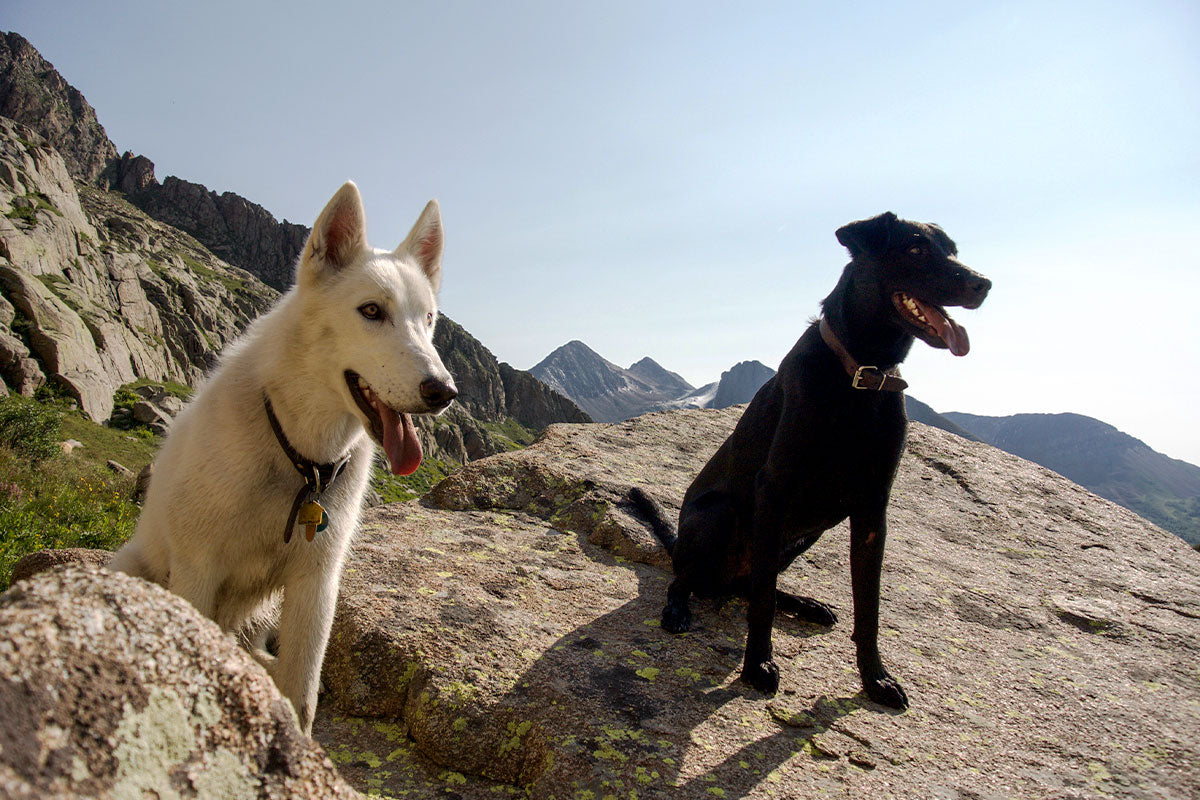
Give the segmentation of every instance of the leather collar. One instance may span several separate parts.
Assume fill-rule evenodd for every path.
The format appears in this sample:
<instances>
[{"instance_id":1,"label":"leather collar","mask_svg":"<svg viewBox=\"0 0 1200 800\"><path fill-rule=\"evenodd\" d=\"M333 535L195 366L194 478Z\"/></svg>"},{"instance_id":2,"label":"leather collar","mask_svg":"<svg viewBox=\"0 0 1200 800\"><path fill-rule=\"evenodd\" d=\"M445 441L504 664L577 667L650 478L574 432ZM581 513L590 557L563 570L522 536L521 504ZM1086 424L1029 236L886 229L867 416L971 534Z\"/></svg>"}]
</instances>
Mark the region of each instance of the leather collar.
<instances>
[{"instance_id":1,"label":"leather collar","mask_svg":"<svg viewBox=\"0 0 1200 800\"><path fill-rule=\"evenodd\" d=\"M307 458L299 453L288 440L274 411L269 396L264 392L263 396L264 406L270 425L277 441L293 466L305 481L294 500L284 533L284 542L288 543L292 535L299 509L306 500L319 497L336 479L350 460L351 454L345 456L337 462L319 463Z\"/></svg>"},{"instance_id":2,"label":"leather collar","mask_svg":"<svg viewBox=\"0 0 1200 800\"><path fill-rule=\"evenodd\" d=\"M837 337L824 316L819 322L819 331L824 342L840 360L846 372L851 378L851 386L855 389L880 391L903 392L909 384L901 377L896 365L886 369L875 366L862 366L857 362Z\"/></svg>"}]
</instances>

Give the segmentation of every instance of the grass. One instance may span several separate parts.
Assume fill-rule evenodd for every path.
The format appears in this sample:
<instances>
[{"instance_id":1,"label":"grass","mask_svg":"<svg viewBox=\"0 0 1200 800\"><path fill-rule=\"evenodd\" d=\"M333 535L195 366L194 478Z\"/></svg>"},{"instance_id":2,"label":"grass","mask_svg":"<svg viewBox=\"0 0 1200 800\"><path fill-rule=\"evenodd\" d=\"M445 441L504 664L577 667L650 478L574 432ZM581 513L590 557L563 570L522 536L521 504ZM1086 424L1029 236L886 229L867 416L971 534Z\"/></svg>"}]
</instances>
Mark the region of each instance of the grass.
<instances>
[{"instance_id":1,"label":"grass","mask_svg":"<svg viewBox=\"0 0 1200 800\"><path fill-rule=\"evenodd\" d=\"M77 412L64 410L60 399L47 394L42 401L13 396L0 399L0 589L7 588L13 565L24 555L42 549L76 547L115 549L132 533L139 510L130 499L134 479L115 475L105 464L110 458L136 472L151 460L157 444L153 438L110 429L90 421ZM64 439L76 439L84 445L66 456L57 444Z\"/></svg>"},{"instance_id":2,"label":"grass","mask_svg":"<svg viewBox=\"0 0 1200 800\"><path fill-rule=\"evenodd\" d=\"M482 422L483 427L500 440L510 450L521 449L530 445L536 440L537 434L510 417L501 422Z\"/></svg>"},{"instance_id":3,"label":"grass","mask_svg":"<svg viewBox=\"0 0 1200 800\"><path fill-rule=\"evenodd\" d=\"M132 479L119 477L101 465L62 454L35 465L8 446L0 446L0 590L8 587L13 566L24 555L41 549L79 547L114 550L132 534L139 509L129 498L133 487Z\"/></svg>"},{"instance_id":4,"label":"grass","mask_svg":"<svg viewBox=\"0 0 1200 800\"><path fill-rule=\"evenodd\" d=\"M381 496L385 503L404 502L421 496L457 468L457 464L434 458L425 458L415 472L408 476L396 476L390 472L382 455L377 453L372 472L371 485Z\"/></svg>"}]
</instances>

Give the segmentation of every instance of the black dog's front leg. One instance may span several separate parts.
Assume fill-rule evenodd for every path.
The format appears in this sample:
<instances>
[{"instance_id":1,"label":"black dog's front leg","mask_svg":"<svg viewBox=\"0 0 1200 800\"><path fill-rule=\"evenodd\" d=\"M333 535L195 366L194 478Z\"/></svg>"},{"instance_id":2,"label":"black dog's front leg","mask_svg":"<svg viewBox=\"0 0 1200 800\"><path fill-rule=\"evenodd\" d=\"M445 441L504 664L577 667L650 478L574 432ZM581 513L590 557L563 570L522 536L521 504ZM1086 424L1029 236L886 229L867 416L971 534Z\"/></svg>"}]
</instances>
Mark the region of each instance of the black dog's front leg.
<instances>
[{"instance_id":1,"label":"black dog's front leg","mask_svg":"<svg viewBox=\"0 0 1200 800\"><path fill-rule=\"evenodd\" d=\"M869 697L877 702L890 707L903 709L908 707L908 699L902 687L887 671L883 665L878 648L879 603L880 579L886 534L886 503L881 510L851 515L851 572L854 609L854 627L852 638L856 644L858 665L863 686Z\"/></svg>"},{"instance_id":2,"label":"black dog's front leg","mask_svg":"<svg viewBox=\"0 0 1200 800\"><path fill-rule=\"evenodd\" d=\"M780 552L781 536L778 510L785 499L777 496L777 487L782 484L760 474L756 488L755 514L750 545L750 576L748 596L747 637L741 680L764 693L773 694L778 690L779 670L773 659L772 631L776 607L776 589Z\"/></svg>"}]
</instances>

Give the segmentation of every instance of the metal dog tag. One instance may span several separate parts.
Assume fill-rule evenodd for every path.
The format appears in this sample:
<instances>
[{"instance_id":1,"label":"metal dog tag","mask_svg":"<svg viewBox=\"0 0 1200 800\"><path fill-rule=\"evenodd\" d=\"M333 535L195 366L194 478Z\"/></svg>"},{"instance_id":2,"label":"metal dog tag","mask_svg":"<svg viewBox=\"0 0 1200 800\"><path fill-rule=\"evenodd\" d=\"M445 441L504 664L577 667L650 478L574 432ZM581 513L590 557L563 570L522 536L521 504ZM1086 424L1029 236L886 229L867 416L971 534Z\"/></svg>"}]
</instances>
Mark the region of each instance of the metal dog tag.
<instances>
[{"instance_id":1,"label":"metal dog tag","mask_svg":"<svg viewBox=\"0 0 1200 800\"><path fill-rule=\"evenodd\" d=\"M312 541L319 526L324 529L327 518L324 508L315 500L309 500L300 506L297 516L297 524L305 526L305 537L307 541Z\"/></svg>"}]
</instances>

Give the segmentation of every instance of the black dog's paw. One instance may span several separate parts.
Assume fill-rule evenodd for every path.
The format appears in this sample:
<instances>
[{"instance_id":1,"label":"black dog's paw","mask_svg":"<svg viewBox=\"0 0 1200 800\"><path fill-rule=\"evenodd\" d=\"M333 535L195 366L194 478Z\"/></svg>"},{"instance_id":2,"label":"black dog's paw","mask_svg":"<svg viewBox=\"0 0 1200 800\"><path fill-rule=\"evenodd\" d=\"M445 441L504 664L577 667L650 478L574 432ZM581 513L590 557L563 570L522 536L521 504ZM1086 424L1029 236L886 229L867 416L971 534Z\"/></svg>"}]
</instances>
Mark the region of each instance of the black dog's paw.
<instances>
[{"instance_id":1,"label":"black dog's paw","mask_svg":"<svg viewBox=\"0 0 1200 800\"><path fill-rule=\"evenodd\" d=\"M754 664L745 663L739 678L745 683L764 694L773 695L777 693L780 677L779 669L772 659Z\"/></svg>"},{"instance_id":2,"label":"black dog's paw","mask_svg":"<svg viewBox=\"0 0 1200 800\"><path fill-rule=\"evenodd\" d=\"M835 625L837 621L837 615L831 606L809 597L799 596L780 591L776 595L777 610L801 621L829 627Z\"/></svg>"},{"instance_id":3,"label":"black dog's paw","mask_svg":"<svg viewBox=\"0 0 1200 800\"><path fill-rule=\"evenodd\" d=\"M868 697L878 703L893 708L903 710L909 708L909 701L904 690L898 681L884 671L881 676L872 680L864 679L863 684Z\"/></svg>"},{"instance_id":4,"label":"black dog's paw","mask_svg":"<svg viewBox=\"0 0 1200 800\"><path fill-rule=\"evenodd\" d=\"M668 602L663 611L661 621L661 628L673 634L687 632L691 627L691 617L690 610L686 603L680 604Z\"/></svg>"}]
</instances>

